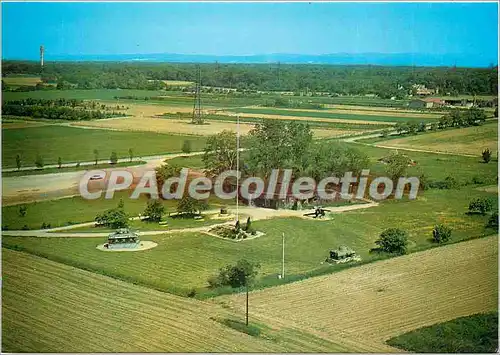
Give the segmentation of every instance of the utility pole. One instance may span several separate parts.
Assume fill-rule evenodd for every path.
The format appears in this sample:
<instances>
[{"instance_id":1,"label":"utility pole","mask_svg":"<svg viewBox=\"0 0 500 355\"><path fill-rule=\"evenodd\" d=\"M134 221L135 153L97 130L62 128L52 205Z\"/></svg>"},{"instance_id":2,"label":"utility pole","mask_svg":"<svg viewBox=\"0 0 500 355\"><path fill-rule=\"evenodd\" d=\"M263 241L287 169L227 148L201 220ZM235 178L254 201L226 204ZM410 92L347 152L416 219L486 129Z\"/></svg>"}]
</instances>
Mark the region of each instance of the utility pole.
<instances>
[{"instance_id":1,"label":"utility pole","mask_svg":"<svg viewBox=\"0 0 500 355\"><path fill-rule=\"evenodd\" d=\"M248 319L249 303L249 294L248 283L248 279L246 282L246 326L248 326Z\"/></svg>"},{"instance_id":2,"label":"utility pole","mask_svg":"<svg viewBox=\"0 0 500 355\"><path fill-rule=\"evenodd\" d=\"M285 276L285 235L286 234L282 233L282 275L281 273L283 280Z\"/></svg>"}]
</instances>

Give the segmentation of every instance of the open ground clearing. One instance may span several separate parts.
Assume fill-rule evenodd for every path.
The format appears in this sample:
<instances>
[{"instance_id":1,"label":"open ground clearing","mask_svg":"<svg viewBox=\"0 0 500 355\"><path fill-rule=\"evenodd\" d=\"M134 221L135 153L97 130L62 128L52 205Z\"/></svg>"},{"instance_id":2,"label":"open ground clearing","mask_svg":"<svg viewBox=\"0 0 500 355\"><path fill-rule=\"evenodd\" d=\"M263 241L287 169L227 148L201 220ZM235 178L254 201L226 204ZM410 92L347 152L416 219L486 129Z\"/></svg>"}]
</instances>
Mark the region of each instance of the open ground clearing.
<instances>
[{"instance_id":1,"label":"open ground clearing","mask_svg":"<svg viewBox=\"0 0 500 355\"><path fill-rule=\"evenodd\" d=\"M199 233L177 233L144 237L159 244L157 248L147 251L147 258L141 253L104 255L94 248L103 242L103 238L57 238L3 237L4 247L24 250L54 260L170 292L185 294L192 288L196 288L201 297L214 293L206 289L208 277L216 273L219 268L236 261L244 255L247 259L261 263L262 267L258 284L263 287L280 283L276 276L281 271L282 233L286 235L286 271L288 276L296 279L309 275L333 272L346 266L323 264L329 249L342 245L350 246L366 261L378 259L378 255L369 253L382 230L395 226L408 230L410 242L410 252L436 246L430 241L435 224L443 223L453 228L452 242L481 236L492 231L484 229L488 216L469 216L465 214L470 199L482 196L492 197L489 193L471 189L470 191L456 190L430 190L417 200L388 201L372 208L335 214L331 221L306 220L299 218L278 218L253 222L254 228L265 233L264 237L238 243L209 236ZM74 198L70 200L76 205L72 208L63 200L46 202L28 206L27 218L39 218L42 213L47 224L57 218L64 220L79 215L87 215L86 221L92 220L97 210L92 210L90 201L87 209L82 209ZM4 223L22 223L22 219L17 214L17 206L3 208ZM138 213L144 209L145 202L134 205L126 200L125 205L127 212L135 209ZM103 209L116 206L116 201L112 203L101 201L98 207ZM39 213L31 208L41 208Z\"/></svg>"},{"instance_id":2,"label":"open ground clearing","mask_svg":"<svg viewBox=\"0 0 500 355\"><path fill-rule=\"evenodd\" d=\"M125 131L132 131L137 132L141 131L201 136L206 136L215 134L225 130L237 131L236 122L226 121L205 120L206 124L200 125L191 124L188 120L165 119L161 118L133 116L133 117L106 119L101 120L72 123L72 126L87 127L92 127ZM333 138L342 136L354 132L344 129L313 128L312 130L315 137L320 138ZM250 130L254 128L255 124L245 123L240 123L239 130L242 135L246 135Z\"/></svg>"},{"instance_id":3,"label":"open ground clearing","mask_svg":"<svg viewBox=\"0 0 500 355\"><path fill-rule=\"evenodd\" d=\"M498 121L480 126L452 129L406 137L377 141L376 145L380 145L385 147L404 148L411 148L458 154L468 154L480 156L482 151L488 147L497 157L498 143Z\"/></svg>"},{"instance_id":4,"label":"open ground clearing","mask_svg":"<svg viewBox=\"0 0 500 355\"><path fill-rule=\"evenodd\" d=\"M349 349L300 331L286 328L268 330L269 339L254 337L239 332L210 319L212 317L234 317L242 319L241 314L231 313L216 305L170 295L130 284L19 252L2 249L3 264L2 350L8 352L212 352L343 352ZM106 255L114 254L99 252Z\"/></svg>"},{"instance_id":5,"label":"open ground clearing","mask_svg":"<svg viewBox=\"0 0 500 355\"><path fill-rule=\"evenodd\" d=\"M275 320L298 326L305 331L326 333L332 341L349 340L361 347L365 344L365 351L377 351L374 344L383 345L389 338L417 328L480 312L496 311L498 306L498 238L494 236L447 246L354 268L332 275L317 277L308 280L250 293L251 302L250 315L263 319L270 325ZM238 310L244 309L244 295L221 296L215 300Z\"/></svg>"},{"instance_id":6,"label":"open ground clearing","mask_svg":"<svg viewBox=\"0 0 500 355\"><path fill-rule=\"evenodd\" d=\"M89 161L95 160L94 149L98 150L100 159L110 158L112 151L116 151L119 158L127 158L131 147L135 158L137 157L175 152L180 152L184 141L190 139L193 150L202 150L205 144L205 139L201 137L162 134L151 132L119 132L107 130L88 130L71 127L65 127L52 125L40 127L12 129L2 131L2 167L16 167L16 155L20 153L23 166L33 166L37 155L41 153L45 164L57 164L58 157L62 158L63 163Z\"/></svg>"}]
</instances>

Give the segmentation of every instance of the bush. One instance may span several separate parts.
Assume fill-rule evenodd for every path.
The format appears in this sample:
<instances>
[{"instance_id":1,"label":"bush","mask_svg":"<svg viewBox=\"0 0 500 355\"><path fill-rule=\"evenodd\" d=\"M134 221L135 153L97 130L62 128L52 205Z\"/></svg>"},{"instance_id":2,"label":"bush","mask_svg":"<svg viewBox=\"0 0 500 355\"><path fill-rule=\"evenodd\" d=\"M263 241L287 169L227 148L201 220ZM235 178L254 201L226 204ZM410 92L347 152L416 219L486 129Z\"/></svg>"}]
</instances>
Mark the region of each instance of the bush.
<instances>
[{"instance_id":1,"label":"bush","mask_svg":"<svg viewBox=\"0 0 500 355\"><path fill-rule=\"evenodd\" d=\"M37 154L35 162L35 166L38 168L43 168L44 166L44 162L43 157L39 154Z\"/></svg>"},{"instance_id":2,"label":"bush","mask_svg":"<svg viewBox=\"0 0 500 355\"><path fill-rule=\"evenodd\" d=\"M192 149L191 145L191 141L187 140L186 139L183 143L182 148L182 152L185 153L191 153Z\"/></svg>"},{"instance_id":3,"label":"bush","mask_svg":"<svg viewBox=\"0 0 500 355\"><path fill-rule=\"evenodd\" d=\"M118 157L116 152L114 150L111 154L110 159L110 164L116 164L118 161Z\"/></svg>"},{"instance_id":4,"label":"bush","mask_svg":"<svg viewBox=\"0 0 500 355\"><path fill-rule=\"evenodd\" d=\"M47 223L43 222L41 226L41 229L49 229L51 228L51 224L49 223Z\"/></svg>"},{"instance_id":5,"label":"bush","mask_svg":"<svg viewBox=\"0 0 500 355\"><path fill-rule=\"evenodd\" d=\"M486 149L482 151L482 158L485 163L489 163L489 162L491 159L492 153L490 149L488 148L486 148Z\"/></svg>"},{"instance_id":6,"label":"bush","mask_svg":"<svg viewBox=\"0 0 500 355\"><path fill-rule=\"evenodd\" d=\"M27 206L25 205L23 205L19 207L19 213L20 217L25 217L27 213Z\"/></svg>"},{"instance_id":7,"label":"bush","mask_svg":"<svg viewBox=\"0 0 500 355\"><path fill-rule=\"evenodd\" d=\"M438 243L447 242L451 237L451 228L448 227L442 224L435 226L433 232L433 240Z\"/></svg>"},{"instance_id":8,"label":"bush","mask_svg":"<svg viewBox=\"0 0 500 355\"><path fill-rule=\"evenodd\" d=\"M448 176L443 180L445 181L438 181L430 182L428 185L429 188L442 189L455 189L460 187L460 183L453 177L452 176Z\"/></svg>"},{"instance_id":9,"label":"bush","mask_svg":"<svg viewBox=\"0 0 500 355\"><path fill-rule=\"evenodd\" d=\"M491 228L496 230L497 232L499 228L498 211L494 211L496 212L493 212L489 219L487 223L486 228Z\"/></svg>"},{"instance_id":10,"label":"bush","mask_svg":"<svg viewBox=\"0 0 500 355\"><path fill-rule=\"evenodd\" d=\"M396 228L389 228L382 232L379 239L374 243L379 246L380 250L388 253L399 254L406 254L408 241L407 238L407 232L404 230Z\"/></svg>"},{"instance_id":11,"label":"bush","mask_svg":"<svg viewBox=\"0 0 500 355\"><path fill-rule=\"evenodd\" d=\"M478 213L482 215L486 215L485 214L493 209L493 203L491 199L483 198L480 198L473 200L469 203L469 208L468 206L469 213Z\"/></svg>"},{"instance_id":12,"label":"bush","mask_svg":"<svg viewBox=\"0 0 500 355\"><path fill-rule=\"evenodd\" d=\"M250 262L244 259L240 259L235 265L228 265L225 267L220 269L218 275L210 277L208 280L210 287L230 286L233 288L241 287L251 283L254 279L258 272L259 264Z\"/></svg>"},{"instance_id":13,"label":"bush","mask_svg":"<svg viewBox=\"0 0 500 355\"><path fill-rule=\"evenodd\" d=\"M129 220L128 216L124 210L123 202L121 199L117 208L107 210L104 212L96 216L95 221L98 225L100 225L115 229L128 227Z\"/></svg>"},{"instance_id":14,"label":"bush","mask_svg":"<svg viewBox=\"0 0 500 355\"><path fill-rule=\"evenodd\" d=\"M162 218L165 213L165 209L162 203L155 199L155 200L148 201L147 206L143 214L147 216L147 220L153 222L160 222Z\"/></svg>"},{"instance_id":15,"label":"bush","mask_svg":"<svg viewBox=\"0 0 500 355\"><path fill-rule=\"evenodd\" d=\"M187 294L188 297L193 298L195 297L197 293L195 289L193 287Z\"/></svg>"}]
</instances>

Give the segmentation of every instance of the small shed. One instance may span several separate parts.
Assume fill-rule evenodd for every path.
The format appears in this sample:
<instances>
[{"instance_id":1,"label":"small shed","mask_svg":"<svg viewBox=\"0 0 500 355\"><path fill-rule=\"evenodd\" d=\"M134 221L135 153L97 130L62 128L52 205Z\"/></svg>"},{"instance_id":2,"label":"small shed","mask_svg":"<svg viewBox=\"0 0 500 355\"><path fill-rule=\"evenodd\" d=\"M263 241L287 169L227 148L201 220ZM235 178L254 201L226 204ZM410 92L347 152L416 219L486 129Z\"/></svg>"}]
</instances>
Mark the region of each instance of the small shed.
<instances>
[{"instance_id":1,"label":"small shed","mask_svg":"<svg viewBox=\"0 0 500 355\"><path fill-rule=\"evenodd\" d=\"M348 247L344 246L340 246L339 248L330 251L330 258L334 260L339 260L348 258L356 256L356 252L352 249Z\"/></svg>"},{"instance_id":2,"label":"small shed","mask_svg":"<svg viewBox=\"0 0 500 355\"><path fill-rule=\"evenodd\" d=\"M104 247L110 249L134 248L135 248L139 245L140 241L138 234L135 233L126 228L121 228L112 233L108 235L108 240Z\"/></svg>"}]
</instances>

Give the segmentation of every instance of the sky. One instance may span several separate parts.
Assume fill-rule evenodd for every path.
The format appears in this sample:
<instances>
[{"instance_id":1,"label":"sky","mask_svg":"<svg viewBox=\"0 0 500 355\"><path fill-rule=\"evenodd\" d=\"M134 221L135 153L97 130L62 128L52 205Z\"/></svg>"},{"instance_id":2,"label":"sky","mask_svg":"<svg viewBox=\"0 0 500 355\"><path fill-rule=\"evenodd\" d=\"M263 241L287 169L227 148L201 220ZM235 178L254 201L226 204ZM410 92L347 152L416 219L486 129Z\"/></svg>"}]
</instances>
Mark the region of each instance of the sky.
<instances>
[{"instance_id":1,"label":"sky","mask_svg":"<svg viewBox=\"0 0 500 355\"><path fill-rule=\"evenodd\" d=\"M490 63L498 63L498 3L248 3L64 3L2 2L2 58L7 59L37 59L40 45L45 45L47 59L52 55L138 54L161 53L222 55L242 55L284 53L304 54L365 53L461 54Z\"/></svg>"}]
</instances>

